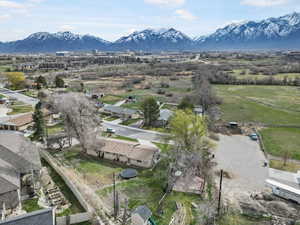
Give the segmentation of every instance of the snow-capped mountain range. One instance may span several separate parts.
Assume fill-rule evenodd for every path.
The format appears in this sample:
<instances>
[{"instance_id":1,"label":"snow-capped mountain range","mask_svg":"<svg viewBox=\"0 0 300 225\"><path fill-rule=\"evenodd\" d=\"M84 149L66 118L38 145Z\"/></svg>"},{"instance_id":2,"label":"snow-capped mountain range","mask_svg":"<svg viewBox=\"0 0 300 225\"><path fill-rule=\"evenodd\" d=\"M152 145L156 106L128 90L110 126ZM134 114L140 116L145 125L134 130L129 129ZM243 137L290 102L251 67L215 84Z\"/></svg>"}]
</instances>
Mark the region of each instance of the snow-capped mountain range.
<instances>
[{"instance_id":1,"label":"snow-capped mountain range","mask_svg":"<svg viewBox=\"0 0 300 225\"><path fill-rule=\"evenodd\" d=\"M63 32L53 33L43 32L35 33L22 40L11 42L0 43L0 52L10 53L13 52L27 53L42 52L52 52L64 50L75 51L86 51L96 49L105 51L128 50L159 51L201 50L261 50L300 49L300 13L294 13L276 18L270 18L260 21L248 21L237 23L233 23L217 30L213 34L192 39L183 33L173 28L156 30L154 29L146 29L142 31L137 31L127 36L122 37L113 43L91 35L80 35L69 32Z\"/></svg>"}]
</instances>

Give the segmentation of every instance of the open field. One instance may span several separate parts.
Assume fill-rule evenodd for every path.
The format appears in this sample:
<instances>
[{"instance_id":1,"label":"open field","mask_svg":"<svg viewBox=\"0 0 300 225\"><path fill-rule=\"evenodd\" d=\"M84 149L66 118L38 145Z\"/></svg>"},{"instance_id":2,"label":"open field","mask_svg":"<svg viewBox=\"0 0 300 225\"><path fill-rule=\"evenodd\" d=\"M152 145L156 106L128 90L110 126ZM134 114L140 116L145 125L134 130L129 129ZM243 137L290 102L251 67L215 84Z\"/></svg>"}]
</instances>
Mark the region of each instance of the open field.
<instances>
[{"instance_id":1,"label":"open field","mask_svg":"<svg viewBox=\"0 0 300 225\"><path fill-rule=\"evenodd\" d=\"M270 160L270 167L275 169L287 171L291 172L296 173L300 170L300 165L298 162L298 164L294 162L290 161L287 162L285 166L283 160Z\"/></svg>"},{"instance_id":2,"label":"open field","mask_svg":"<svg viewBox=\"0 0 300 225\"><path fill-rule=\"evenodd\" d=\"M300 89L297 87L267 86L266 86L224 85L216 85L215 88L218 94L223 100L223 104L221 105L222 117L225 121L254 122L277 124L300 124L300 119L299 115L300 111Z\"/></svg>"},{"instance_id":3,"label":"open field","mask_svg":"<svg viewBox=\"0 0 300 225\"><path fill-rule=\"evenodd\" d=\"M291 158L295 159L300 160L300 129L296 128L268 128L260 131L261 134L265 145L265 147L268 153L275 156L281 157L285 156L284 155L287 151Z\"/></svg>"},{"instance_id":4,"label":"open field","mask_svg":"<svg viewBox=\"0 0 300 225\"><path fill-rule=\"evenodd\" d=\"M297 77L300 77L300 74L298 73L281 73L270 76L271 75L259 74L250 74L250 70L248 69L234 69L232 75L233 75L239 79L251 79L255 80L255 79L259 80L260 79L264 79L272 77L275 79L282 80L286 77L288 79L293 79ZM240 74L243 72L245 72L245 74L243 75Z\"/></svg>"}]
</instances>

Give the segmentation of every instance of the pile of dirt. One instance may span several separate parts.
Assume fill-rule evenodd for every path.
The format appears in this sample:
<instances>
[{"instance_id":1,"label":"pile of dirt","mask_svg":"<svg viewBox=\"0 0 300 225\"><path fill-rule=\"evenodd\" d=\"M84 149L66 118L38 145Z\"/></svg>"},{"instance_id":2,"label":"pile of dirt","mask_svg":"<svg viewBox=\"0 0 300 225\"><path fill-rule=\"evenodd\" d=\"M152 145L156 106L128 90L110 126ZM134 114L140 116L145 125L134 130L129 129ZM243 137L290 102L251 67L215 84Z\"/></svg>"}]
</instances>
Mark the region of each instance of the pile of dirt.
<instances>
[{"instance_id":1,"label":"pile of dirt","mask_svg":"<svg viewBox=\"0 0 300 225\"><path fill-rule=\"evenodd\" d=\"M264 217L271 218L271 225L291 225L296 224L296 222L300 220L300 207L298 204L288 201L286 201L273 195L269 193L260 193L262 194L257 194L250 196L244 196L239 199L239 205L241 213L248 216L257 218Z\"/></svg>"}]
</instances>

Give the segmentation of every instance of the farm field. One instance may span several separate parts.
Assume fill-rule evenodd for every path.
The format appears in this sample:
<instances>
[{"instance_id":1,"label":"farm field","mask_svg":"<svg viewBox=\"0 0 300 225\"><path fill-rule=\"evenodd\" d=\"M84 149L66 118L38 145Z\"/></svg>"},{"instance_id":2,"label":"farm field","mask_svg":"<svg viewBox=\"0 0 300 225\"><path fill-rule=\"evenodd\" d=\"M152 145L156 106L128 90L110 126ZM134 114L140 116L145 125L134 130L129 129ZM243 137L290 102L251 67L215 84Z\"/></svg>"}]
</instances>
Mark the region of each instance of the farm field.
<instances>
[{"instance_id":1,"label":"farm field","mask_svg":"<svg viewBox=\"0 0 300 225\"><path fill-rule=\"evenodd\" d=\"M269 154L280 157L283 157L286 152L289 154L290 158L298 160L300 160L300 129L298 128L267 128L260 131L261 134L265 145L266 150Z\"/></svg>"},{"instance_id":2,"label":"farm field","mask_svg":"<svg viewBox=\"0 0 300 225\"><path fill-rule=\"evenodd\" d=\"M281 80L285 78L285 77L288 79L293 79L297 77L300 77L300 74L298 73L282 73L276 74L272 76L263 74L250 74L250 70L248 69L235 69L231 74L235 76L236 78L241 79L254 79L252 80L258 79L256 80L262 79L266 79L272 77L275 79ZM245 74L243 75L240 74L243 72L245 72Z\"/></svg>"},{"instance_id":3,"label":"farm field","mask_svg":"<svg viewBox=\"0 0 300 225\"><path fill-rule=\"evenodd\" d=\"M300 90L298 87L266 86L250 86L240 85L236 86L232 85L218 85L214 86L217 93L223 100L223 104L220 106L222 114L222 118L226 121L251 122L255 122L271 124L300 124L300 119L299 115L300 109Z\"/></svg>"}]
</instances>

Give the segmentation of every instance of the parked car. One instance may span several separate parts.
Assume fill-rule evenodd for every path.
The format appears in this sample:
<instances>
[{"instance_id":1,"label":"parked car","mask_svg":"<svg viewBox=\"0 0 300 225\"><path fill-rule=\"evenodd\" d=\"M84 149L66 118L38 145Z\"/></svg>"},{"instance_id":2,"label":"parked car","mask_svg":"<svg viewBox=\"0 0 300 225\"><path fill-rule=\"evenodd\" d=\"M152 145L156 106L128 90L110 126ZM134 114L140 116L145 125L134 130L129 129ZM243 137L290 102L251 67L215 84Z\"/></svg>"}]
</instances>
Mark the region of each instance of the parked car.
<instances>
[{"instance_id":1,"label":"parked car","mask_svg":"<svg viewBox=\"0 0 300 225\"><path fill-rule=\"evenodd\" d=\"M255 133L253 133L248 136L252 139L250 140L257 141L258 139L258 135Z\"/></svg>"},{"instance_id":2,"label":"parked car","mask_svg":"<svg viewBox=\"0 0 300 225\"><path fill-rule=\"evenodd\" d=\"M114 134L116 131L115 130L111 128L107 128L106 132L109 133Z\"/></svg>"}]
</instances>

